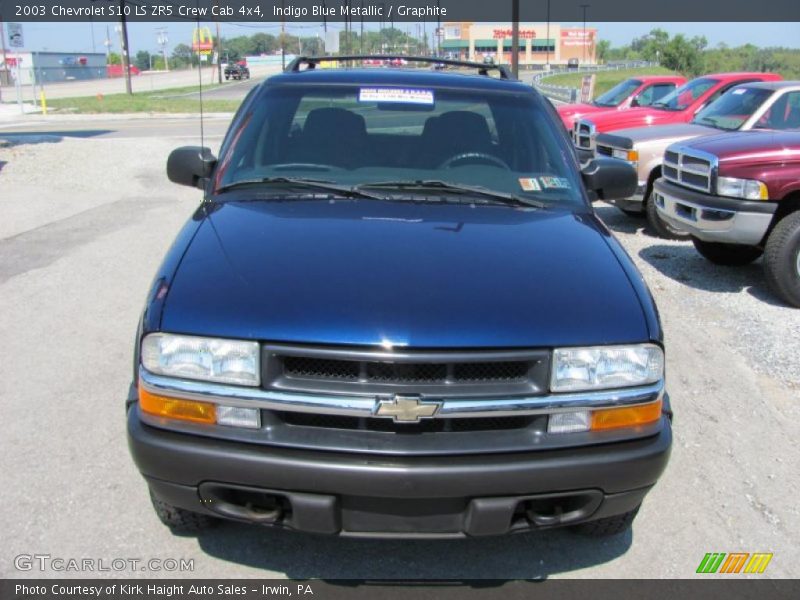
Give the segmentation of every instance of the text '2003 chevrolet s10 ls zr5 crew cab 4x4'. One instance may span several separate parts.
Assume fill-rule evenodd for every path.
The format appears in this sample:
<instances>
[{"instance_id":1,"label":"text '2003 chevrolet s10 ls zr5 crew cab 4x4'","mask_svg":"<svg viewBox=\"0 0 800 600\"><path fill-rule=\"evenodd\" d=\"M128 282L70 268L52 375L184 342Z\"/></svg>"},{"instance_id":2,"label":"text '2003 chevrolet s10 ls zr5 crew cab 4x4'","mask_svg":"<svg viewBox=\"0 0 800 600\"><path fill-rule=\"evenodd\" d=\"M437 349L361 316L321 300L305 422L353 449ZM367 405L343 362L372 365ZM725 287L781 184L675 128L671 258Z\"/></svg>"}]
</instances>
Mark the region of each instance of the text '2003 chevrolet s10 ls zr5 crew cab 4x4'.
<instances>
[{"instance_id":1,"label":"text '2003 chevrolet s10 ls zr5 crew cab 4x4'","mask_svg":"<svg viewBox=\"0 0 800 600\"><path fill-rule=\"evenodd\" d=\"M458 62L478 75L429 69L314 68L318 59L303 59L254 89L238 110L216 160L207 148L185 147L172 152L167 167L170 180L204 189L204 201L183 228L156 275L138 330L134 379L127 403L129 444L162 522L176 530L196 529L223 518L317 533L352 535L480 536L570 525L595 536L625 531L666 465L671 445L671 413L665 389L662 329L652 297L628 256L591 210L591 199L630 194L635 186L635 171L623 161L599 157L580 170L572 145L552 106L530 87L511 79L503 67Z\"/></svg>"}]
</instances>

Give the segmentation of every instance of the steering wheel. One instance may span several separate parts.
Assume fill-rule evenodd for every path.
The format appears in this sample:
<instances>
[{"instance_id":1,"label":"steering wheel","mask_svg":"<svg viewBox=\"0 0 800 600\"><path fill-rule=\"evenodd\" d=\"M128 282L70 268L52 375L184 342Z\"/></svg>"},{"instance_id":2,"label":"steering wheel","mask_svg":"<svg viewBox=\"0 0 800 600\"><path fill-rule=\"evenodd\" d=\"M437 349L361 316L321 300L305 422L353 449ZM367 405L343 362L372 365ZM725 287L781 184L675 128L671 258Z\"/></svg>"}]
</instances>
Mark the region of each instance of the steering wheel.
<instances>
[{"instance_id":1,"label":"steering wheel","mask_svg":"<svg viewBox=\"0 0 800 600\"><path fill-rule=\"evenodd\" d=\"M462 152L447 159L438 166L439 169L444 169L451 168L455 163L466 161L482 161L508 170L512 170L506 162L499 158L490 154L482 152Z\"/></svg>"}]
</instances>

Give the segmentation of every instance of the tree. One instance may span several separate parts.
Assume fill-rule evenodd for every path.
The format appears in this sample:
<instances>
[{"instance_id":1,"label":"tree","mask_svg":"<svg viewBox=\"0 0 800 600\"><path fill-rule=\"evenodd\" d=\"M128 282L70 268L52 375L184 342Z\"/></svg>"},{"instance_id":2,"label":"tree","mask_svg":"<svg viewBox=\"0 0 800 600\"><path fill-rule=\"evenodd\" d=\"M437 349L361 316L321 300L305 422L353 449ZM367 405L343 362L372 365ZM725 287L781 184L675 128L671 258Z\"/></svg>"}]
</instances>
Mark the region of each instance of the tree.
<instances>
[{"instance_id":1,"label":"tree","mask_svg":"<svg viewBox=\"0 0 800 600\"><path fill-rule=\"evenodd\" d=\"M669 41L669 34L660 28L652 29L649 34L633 40L630 46L633 51L638 53L643 59L653 61L658 60L663 53Z\"/></svg>"},{"instance_id":2,"label":"tree","mask_svg":"<svg viewBox=\"0 0 800 600\"><path fill-rule=\"evenodd\" d=\"M324 54L324 45L319 37L313 36L305 37L300 38L300 50L303 55L312 55L316 56Z\"/></svg>"},{"instance_id":3,"label":"tree","mask_svg":"<svg viewBox=\"0 0 800 600\"><path fill-rule=\"evenodd\" d=\"M196 64L197 62L195 53L192 51L191 47L185 44L177 44L173 50L171 59L173 68L181 68Z\"/></svg>"},{"instance_id":4,"label":"tree","mask_svg":"<svg viewBox=\"0 0 800 600\"><path fill-rule=\"evenodd\" d=\"M609 55L611 48L610 41L606 40L601 40L597 42L596 49L596 57L597 61L601 63L605 62L609 59Z\"/></svg>"},{"instance_id":5,"label":"tree","mask_svg":"<svg viewBox=\"0 0 800 600\"><path fill-rule=\"evenodd\" d=\"M678 34L666 44L661 55L661 62L663 66L685 74L689 76L697 76L703 71L704 63L703 51L708 43L704 36L696 36L690 39L686 39L682 34Z\"/></svg>"},{"instance_id":6,"label":"tree","mask_svg":"<svg viewBox=\"0 0 800 600\"><path fill-rule=\"evenodd\" d=\"M122 65L121 55L115 52L109 52L107 59L107 64L112 65Z\"/></svg>"},{"instance_id":7,"label":"tree","mask_svg":"<svg viewBox=\"0 0 800 600\"><path fill-rule=\"evenodd\" d=\"M151 56L149 52L144 50L139 50L136 54L133 62L136 67L142 71L149 70L151 62Z\"/></svg>"}]
</instances>

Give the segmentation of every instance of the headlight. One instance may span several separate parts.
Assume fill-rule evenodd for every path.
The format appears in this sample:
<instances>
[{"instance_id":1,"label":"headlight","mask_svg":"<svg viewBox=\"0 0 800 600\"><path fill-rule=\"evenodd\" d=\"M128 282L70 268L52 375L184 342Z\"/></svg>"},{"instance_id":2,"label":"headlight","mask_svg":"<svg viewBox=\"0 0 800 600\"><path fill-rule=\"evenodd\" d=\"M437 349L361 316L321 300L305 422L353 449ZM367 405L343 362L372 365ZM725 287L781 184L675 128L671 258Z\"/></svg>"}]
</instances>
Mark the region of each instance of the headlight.
<instances>
[{"instance_id":1,"label":"headlight","mask_svg":"<svg viewBox=\"0 0 800 600\"><path fill-rule=\"evenodd\" d=\"M208 338L160 333L155 333L146 336L143 340L141 350L141 364L151 373L168 376L239 385L256 386L260 385L259 352L259 345L255 342Z\"/></svg>"},{"instance_id":2,"label":"headlight","mask_svg":"<svg viewBox=\"0 0 800 600\"><path fill-rule=\"evenodd\" d=\"M768 199L768 192L767 187L763 182L756 180L722 177L718 177L717 182L717 194L719 195L754 200L764 200Z\"/></svg>"},{"instance_id":3,"label":"headlight","mask_svg":"<svg viewBox=\"0 0 800 600\"><path fill-rule=\"evenodd\" d=\"M664 368L664 353L658 346L650 344L629 346L605 346L555 349L553 356L553 362L551 378L551 391L556 392L579 391L629 387L657 382L663 378Z\"/></svg>"},{"instance_id":4,"label":"headlight","mask_svg":"<svg viewBox=\"0 0 800 600\"><path fill-rule=\"evenodd\" d=\"M630 162L637 162L639 158L638 152L639 151L635 150L613 149L612 154L613 157Z\"/></svg>"}]
</instances>

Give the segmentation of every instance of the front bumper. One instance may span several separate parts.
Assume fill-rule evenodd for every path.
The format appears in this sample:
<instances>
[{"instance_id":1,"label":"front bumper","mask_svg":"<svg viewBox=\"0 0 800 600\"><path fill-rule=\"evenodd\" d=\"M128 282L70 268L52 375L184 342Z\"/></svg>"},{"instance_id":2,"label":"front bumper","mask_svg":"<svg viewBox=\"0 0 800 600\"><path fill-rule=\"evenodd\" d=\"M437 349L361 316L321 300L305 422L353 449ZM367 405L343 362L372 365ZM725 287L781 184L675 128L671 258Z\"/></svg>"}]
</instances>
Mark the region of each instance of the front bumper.
<instances>
[{"instance_id":1,"label":"front bumper","mask_svg":"<svg viewBox=\"0 0 800 600\"><path fill-rule=\"evenodd\" d=\"M671 430L668 407L654 436L633 440L585 447L506 454L454 456L381 456L281 448L221 440L158 429L142 423L136 404L128 412L128 439L133 458L155 495L172 505L196 512L308 532L360 536L454 537L492 535L586 522L630 511L638 505L666 467L671 447ZM281 509L263 512L252 508L253 499L263 498Z\"/></svg>"},{"instance_id":2,"label":"front bumper","mask_svg":"<svg viewBox=\"0 0 800 600\"><path fill-rule=\"evenodd\" d=\"M768 231L778 204L768 201L752 201L723 197L692 190L675 185L662 179L655 181L653 193L655 205L661 218L676 228L687 232L703 241L747 245L760 245Z\"/></svg>"},{"instance_id":3,"label":"front bumper","mask_svg":"<svg viewBox=\"0 0 800 600\"><path fill-rule=\"evenodd\" d=\"M618 199L608 199L607 202L622 210L636 212L640 212L644 211L644 203L647 187L647 183L639 182L639 183L634 194L626 198Z\"/></svg>"}]
</instances>

